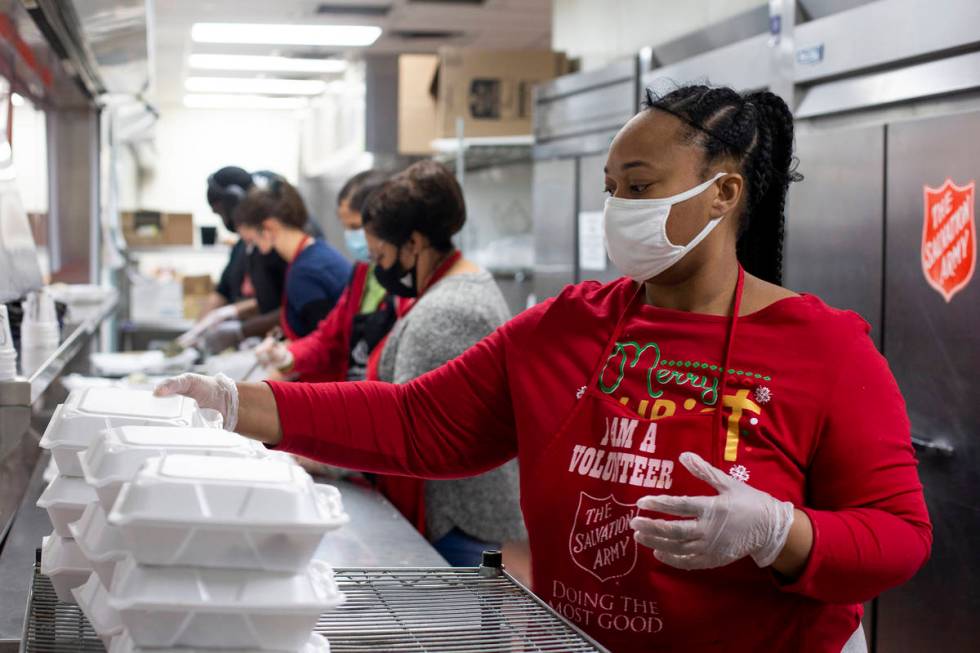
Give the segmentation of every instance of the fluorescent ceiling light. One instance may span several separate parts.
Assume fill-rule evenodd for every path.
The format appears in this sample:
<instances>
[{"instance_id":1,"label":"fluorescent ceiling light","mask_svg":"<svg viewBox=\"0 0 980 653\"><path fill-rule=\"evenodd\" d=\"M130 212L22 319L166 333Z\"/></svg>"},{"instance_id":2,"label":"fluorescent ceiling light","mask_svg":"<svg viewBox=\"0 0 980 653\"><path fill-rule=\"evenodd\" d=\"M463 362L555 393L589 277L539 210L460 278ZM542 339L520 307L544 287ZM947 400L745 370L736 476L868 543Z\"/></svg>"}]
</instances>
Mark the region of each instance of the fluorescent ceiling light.
<instances>
[{"instance_id":1,"label":"fluorescent ceiling light","mask_svg":"<svg viewBox=\"0 0 980 653\"><path fill-rule=\"evenodd\" d=\"M318 95L326 89L326 82L319 80L300 80L268 78L189 77L185 82L185 89L192 92L215 93L240 93L290 95Z\"/></svg>"},{"instance_id":2,"label":"fluorescent ceiling light","mask_svg":"<svg viewBox=\"0 0 980 653\"><path fill-rule=\"evenodd\" d=\"M382 33L381 28L374 26L344 25L259 24L240 23L198 23L193 25L191 33L192 41L206 43L224 43L345 47L360 47L372 45Z\"/></svg>"},{"instance_id":3,"label":"fluorescent ceiling light","mask_svg":"<svg viewBox=\"0 0 980 653\"><path fill-rule=\"evenodd\" d=\"M239 55L229 54L192 54L189 59L190 67L200 69L250 71L270 72L279 71L285 72L338 73L343 72L347 67L347 62L341 59L327 59L297 58L277 56Z\"/></svg>"},{"instance_id":4,"label":"fluorescent ceiling light","mask_svg":"<svg viewBox=\"0 0 980 653\"><path fill-rule=\"evenodd\" d=\"M212 109L252 109L291 110L302 109L308 107L308 102L305 98L295 97L272 97L256 95L224 94L186 94L184 98L184 106L189 108Z\"/></svg>"}]
</instances>

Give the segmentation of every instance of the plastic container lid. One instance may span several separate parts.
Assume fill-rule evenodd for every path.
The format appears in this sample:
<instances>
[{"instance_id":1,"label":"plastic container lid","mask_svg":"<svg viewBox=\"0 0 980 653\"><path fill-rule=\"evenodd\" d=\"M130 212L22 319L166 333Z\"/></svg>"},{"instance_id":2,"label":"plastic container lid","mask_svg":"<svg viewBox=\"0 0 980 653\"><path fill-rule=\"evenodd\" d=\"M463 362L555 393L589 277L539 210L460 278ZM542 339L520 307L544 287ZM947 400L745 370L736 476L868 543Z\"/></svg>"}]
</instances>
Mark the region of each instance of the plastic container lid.
<instances>
[{"instance_id":1,"label":"plastic container lid","mask_svg":"<svg viewBox=\"0 0 980 653\"><path fill-rule=\"evenodd\" d=\"M146 460L168 453L186 453L209 456L265 458L270 452L261 443L224 430L201 427L180 428L163 426L125 426L106 430L79 456L82 470L87 483L94 487L104 508L110 511L123 483L132 479Z\"/></svg>"},{"instance_id":2,"label":"plastic container lid","mask_svg":"<svg viewBox=\"0 0 980 653\"><path fill-rule=\"evenodd\" d=\"M124 631L112 640L108 653L216 653L218 649L208 648L141 648L136 646L128 633ZM296 652L299 653L329 653L330 649L329 642L321 635L313 633L307 643ZM263 651L259 649L235 649L236 653L275 653L268 651Z\"/></svg>"},{"instance_id":3,"label":"plastic container lid","mask_svg":"<svg viewBox=\"0 0 980 653\"><path fill-rule=\"evenodd\" d=\"M36 506L46 510L57 534L70 538L69 524L79 519L88 505L97 502L97 496L93 488L80 478L57 476L47 487L36 502Z\"/></svg>"},{"instance_id":4,"label":"plastic container lid","mask_svg":"<svg viewBox=\"0 0 980 653\"><path fill-rule=\"evenodd\" d=\"M263 530L278 529L323 531L346 524L349 519L343 509L339 492L331 486L315 484L309 474L296 465L277 457L257 459L174 454L148 460L133 481L124 485L108 519L113 524L144 523L190 525L206 524L213 528Z\"/></svg>"},{"instance_id":5,"label":"plastic container lid","mask_svg":"<svg viewBox=\"0 0 980 653\"><path fill-rule=\"evenodd\" d=\"M331 567L322 561L313 561L305 571L300 573L284 573L249 570L190 567L169 567L140 565L130 556L117 565L116 577L109 595L109 605L117 610L204 612L214 613L291 614L305 612L319 613L344 603L344 596L338 589Z\"/></svg>"},{"instance_id":6,"label":"plastic container lid","mask_svg":"<svg viewBox=\"0 0 980 653\"><path fill-rule=\"evenodd\" d=\"M80 519L68 526L78 548L106 587L110 586L114 575L115 563L126 557L126 550L122 538L117 528L107 523L105 512L98 503L92 503L86 507Z\"/></svg>"},{"instance_id":7,"label":"plastic container lid","mask_svg":"<svg viewBox=\"0 0 980 653\"><path fill-rule=\"evenodd\" d=\"M51 450L62 474L81 477L83 473L76 454L87 448L104 429L126 425L145 425L202 426L206 425L198 410L196 402L183 396L155 398L151 391L116 388L92 387L70 392L67 401L56 409L40 442L40 446Z\"/></svg>"}]
</instances>

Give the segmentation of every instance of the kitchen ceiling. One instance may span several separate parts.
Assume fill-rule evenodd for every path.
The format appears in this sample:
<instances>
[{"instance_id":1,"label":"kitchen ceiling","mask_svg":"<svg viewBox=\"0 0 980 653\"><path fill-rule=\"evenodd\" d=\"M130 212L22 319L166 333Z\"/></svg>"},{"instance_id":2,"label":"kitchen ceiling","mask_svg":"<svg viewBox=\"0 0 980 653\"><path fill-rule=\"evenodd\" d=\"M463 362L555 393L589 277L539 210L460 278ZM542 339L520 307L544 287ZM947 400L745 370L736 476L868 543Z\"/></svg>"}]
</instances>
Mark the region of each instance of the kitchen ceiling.
<instances>
[{"instance_id":1,"label":"kitchen ceiling","mask_svg":"<svg viewBox=\"0 0 980 653\"><path fill-rule=\"evenodd\" d=\"M190 70L188 63L191 54L233 54L314 58L335 57L350 59L376 54L434 52L441 46L467 47L477 49L533 49L550 48L552 0L187 0L156 0L155 5L155 87L151 97L160 105L179 104L185 94L184 85L187 77L259 77L336 79L337 73L220 71L216 70ZM373 25L383 28L382 36L368 48L336 48L301 46L192 43L191 26L203 22L321 25Z\"/></svg>"}]
</instances>

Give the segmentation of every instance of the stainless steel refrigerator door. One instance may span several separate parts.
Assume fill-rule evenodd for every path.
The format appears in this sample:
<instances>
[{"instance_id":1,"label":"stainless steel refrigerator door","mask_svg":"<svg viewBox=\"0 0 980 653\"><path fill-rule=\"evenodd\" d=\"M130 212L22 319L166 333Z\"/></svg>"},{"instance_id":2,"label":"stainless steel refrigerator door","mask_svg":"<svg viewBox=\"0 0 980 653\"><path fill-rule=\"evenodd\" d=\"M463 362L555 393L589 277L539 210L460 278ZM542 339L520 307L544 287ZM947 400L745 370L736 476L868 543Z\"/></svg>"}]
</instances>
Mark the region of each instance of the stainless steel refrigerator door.
<instances>
[{"instance_id":1,"label":"stainless steel refrigerator door","mask_svg":"<svg viewBox=\"0 0 980 653\"><path fill-rule=\"evenodd\" d=\"M884 126L874 126L797 134L796 144L803 181L791 185L788 200L784 262L784 285L795 291L815 294L832 307L855 310L870 323L872 338L879 347L882 309L884 158Z\"/></svg>"},{"instance_id":2,"label":"stainless steel refrigerator door","mask_svg":"<svg viewBox=\"0 0 980 653\"><path fill-rule=\"evenodd\" d=\"M557 295L563 287L576 281L575 257L576 203L576 181L577 161L572 159L535 160L533 167L533 184L532 189L535 268L534 273L534 293L538 301Z\"/></svg>"},{"instance_id":3,"label":"stainless steel refrigerator door","mask_svg":"<svg viewBox=\"0 0 980 653\"><path fill-rule=\"evenodd\" d=\"M976 651L980 645L980 517L980 295L980 280L975 279L948 302L927 283L921 262L925 186L938 187L948 178L961 185L980 179L980 112L889 125L888 131L886 263L884 349L908 405L920 465L919 470L934 527L934 541L931 560L911 582L880 597L878 623L878 652L885 653L916 651Z\"/></svg>"},{"instance_id":4,"label":"stainless steel refrigerator door","mask_svg":"<svg viewBox=\"0 0 980 653\"><path fill-rule=\"evenodd\" d=\"M579 218L583 212L602 212L606 196L605 190L605 176L603 171L607 157L607 151L597 154L581 157L579 164ZM595 235L592 243L581 243L583 232L577 231L578 236L576 254L579 259L579 280L598 280L604 282L615 280L622 275L603 252L599 258L604 259L605 269L587 269L583 266L580 254L582 247L604 248L604 243L595 242ZM581 221L577 224L581 228Z\"/></svg>"}]
</instances>

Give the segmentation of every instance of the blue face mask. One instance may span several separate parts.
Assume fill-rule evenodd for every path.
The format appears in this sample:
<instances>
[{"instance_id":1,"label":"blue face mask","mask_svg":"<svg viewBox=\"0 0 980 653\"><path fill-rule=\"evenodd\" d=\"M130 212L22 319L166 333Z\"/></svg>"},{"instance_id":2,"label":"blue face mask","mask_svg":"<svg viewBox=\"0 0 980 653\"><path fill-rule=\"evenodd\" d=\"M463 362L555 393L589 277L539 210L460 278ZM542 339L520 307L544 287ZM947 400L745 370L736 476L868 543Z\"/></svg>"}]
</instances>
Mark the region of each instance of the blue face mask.
<instances>
[{"instance_id":1,"label":"blue face mask","mask_svg":"<svg viewBox=\"0 0 980 653\"><path fill-rule=\"evenodd\" d=\"M345 230L344 234L346 246L349 252L355 259L366 262L369 261L370 257L366 240L364 228L352 230Z\"/></svg>"}]
</instances>

